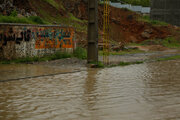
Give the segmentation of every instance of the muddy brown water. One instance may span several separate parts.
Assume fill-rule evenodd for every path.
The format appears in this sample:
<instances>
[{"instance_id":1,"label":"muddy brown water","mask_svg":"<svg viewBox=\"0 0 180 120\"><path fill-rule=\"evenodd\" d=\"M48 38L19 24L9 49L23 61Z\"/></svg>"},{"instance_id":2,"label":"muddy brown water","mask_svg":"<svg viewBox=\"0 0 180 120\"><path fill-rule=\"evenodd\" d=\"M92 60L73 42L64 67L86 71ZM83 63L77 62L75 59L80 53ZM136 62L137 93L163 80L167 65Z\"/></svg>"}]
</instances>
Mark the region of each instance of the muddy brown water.
<instances>
[{"instance_id":1,"label":"muddy brown water","mask_svg":"<svg viewBox=\"0 0 180 120\"><path fill-rule=\"evenodd\" d=\"M121 67L117 67L102 69L88 69L85 71L73 73L56 75L52 76L34 78L8 82L0 82L0 120L180 120L180 60L174 60L172 61L157 62ZM15 67L7 66L8 72L5 66L1 67L0 75L2 80L21 76L22 78L20 71L26 71L27 73L21 73L28 75L42 74L46 73L55 72L50 68L45 68L38 66L33 69L26 65L23 65L19 67L16 66L17 70L13 69ZM7 77L9 72L10 76Z\"/></svg>"}]
</instances>

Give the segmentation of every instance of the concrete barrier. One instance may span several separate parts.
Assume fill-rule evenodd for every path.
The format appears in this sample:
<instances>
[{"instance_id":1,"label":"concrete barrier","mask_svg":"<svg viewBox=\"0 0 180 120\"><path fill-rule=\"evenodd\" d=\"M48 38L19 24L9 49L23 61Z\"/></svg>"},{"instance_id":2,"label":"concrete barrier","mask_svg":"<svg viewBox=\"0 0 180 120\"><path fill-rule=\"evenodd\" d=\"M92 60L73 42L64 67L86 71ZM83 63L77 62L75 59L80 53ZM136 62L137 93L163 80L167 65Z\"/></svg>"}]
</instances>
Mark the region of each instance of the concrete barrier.
<instances>
[{"instance_id":1,"label":"concrete barrier","mask_svg":"<svg viewBox=\"0 0 180 120\"><path fill-rule=\"evenodd\" d=\"M73 28L71 27L66 27L54 25L36 25L16 24L0 24L0 59L12 59L26 57L41 56L49 54L53 54L58 51L63 51L72 52L75 45L75 40L74 36L75 32Z\"/></svg>"},{"instance_id":2,"label":"concrete barrier","mask_svg":"<svg viewBox=\"0 0 180 120\"><path fill-rule=\"evenodd\" d=\"M136 6L129 4L123 4L120 2L116 3L114 2L110 2L110 5L117 8L126 8L132 11L144 14L150 14L150 7L148 7Z\"/></svg>"}]
</instances>

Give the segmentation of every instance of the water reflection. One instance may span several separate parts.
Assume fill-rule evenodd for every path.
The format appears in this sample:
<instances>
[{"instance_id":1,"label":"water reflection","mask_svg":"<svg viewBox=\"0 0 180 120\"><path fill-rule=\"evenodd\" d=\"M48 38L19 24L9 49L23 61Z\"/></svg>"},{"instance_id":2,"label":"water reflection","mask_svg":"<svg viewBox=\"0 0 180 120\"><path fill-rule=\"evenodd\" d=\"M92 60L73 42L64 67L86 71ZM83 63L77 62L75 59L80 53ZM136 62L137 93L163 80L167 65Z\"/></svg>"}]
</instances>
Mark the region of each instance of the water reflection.
<instances>
[{"instance_id":1,"label":"water reflection","mask_svg":"<svg viewBox=\"0 0 180 120\"><path fill-rule=\"evenodd\" d=\"M87 71L77 72L79 73L64 74L52 76L35 78L31 79L17 81L0 83L0 120L61 120L59 119L66 120L179 120L180 118L180 71L180 61L171 61L148 63L149 64L132 65L124 67L118 67L102 69L87 69Z\"/></svg>"},{"instance_id":2,"label":"water reflection","mask_svg":"<svg viewBox=\"0 0 180 120\"><path fill-rule=\"evenodd\" d=\"M54 66L53 67L51 66L40 65L24 64L15 64L5 65L1 64L0 67L0 81L4 81L5 80L21 78L28 77L38 76L50 74L53 74L65 72L70 72L74 70L72 69L67 69L63 67L62 69L58 67Z\"/></svg>"},{"instance_id":3,"label":"water reflection","mask_svg":"<svg viewBox=\"0 0 180 120\"><path fill-rule=\"evenodd\" d=\"M84 98L84 103L87 107L87 110L89 114L88 116L89 116L91 120L96 120L98 119L97 110L98 109L94 109L94 106L96 106L97 100L98 93L97 95L96 90L97 88L96 83L97 82L96 77L98 70L99 69L92 69L88 71L87 78L86 77L84 88L85 88L83 98L84 96L83 100Z\"/></svg>"}]
</instances>

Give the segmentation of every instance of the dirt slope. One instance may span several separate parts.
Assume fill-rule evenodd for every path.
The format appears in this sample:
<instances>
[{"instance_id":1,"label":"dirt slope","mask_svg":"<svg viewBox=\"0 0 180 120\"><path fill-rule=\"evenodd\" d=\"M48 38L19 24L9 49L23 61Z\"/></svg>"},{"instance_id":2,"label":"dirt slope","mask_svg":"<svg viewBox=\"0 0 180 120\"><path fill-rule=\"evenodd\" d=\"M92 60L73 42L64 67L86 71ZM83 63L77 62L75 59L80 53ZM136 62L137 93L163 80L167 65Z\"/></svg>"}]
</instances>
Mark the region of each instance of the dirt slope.
<instances>
[{"instance_id":1,"label":"dirt slope","mask_svg":"<svg viewBox=\"0 0 180 120\"><path fill-rule=\"evenodd\" d=\"M143 41L147 39L162 39L170 35L171 35L171 33L170 31L171 27L169 26L155 26L138 20L139 16L140 18L141 16L133 12L129 11L125 9L120 9L112 7L111 8L111 15L110 19L111 33L111 37L115 39L114 40L118 41L118 39L122 39L126 41L127 42L139 42Z\"/></svg>"},{"instance_id":2,"label":"dirt slope","mask_svg":"<svg viewBox=\"0 0 180 120\"><path fill-rule=\"evenodd\" d=\"M86 0L54 0L56 4L51 4L53 3L46 2L46 0L15 0L14 4L18 7L29 11L31 10L34 11L40 16L46 20L54 24L58 24L62 23L63 24L70 25L75 24L75 26L77 30L81 29L81 32L77 31L77 37L80 43L84 44L88 43L86 42L87 28L87 20L88 16L87 7L88 4ZM171 26L156 26L140 21L136 20L141 16L125 9L113 8L115 7L110 7L110 32L111 40L115 41L118 43L136 42L140 42L149 39L162 39L167 37L173 34L172 32L174 28ZM102 33L103 19L103 5L99 5L99 31L100 35ZM100 37L100 42L102 42L102 37ZM85 20L86 22L83 21Z\"/></svg>"}]
</instances>

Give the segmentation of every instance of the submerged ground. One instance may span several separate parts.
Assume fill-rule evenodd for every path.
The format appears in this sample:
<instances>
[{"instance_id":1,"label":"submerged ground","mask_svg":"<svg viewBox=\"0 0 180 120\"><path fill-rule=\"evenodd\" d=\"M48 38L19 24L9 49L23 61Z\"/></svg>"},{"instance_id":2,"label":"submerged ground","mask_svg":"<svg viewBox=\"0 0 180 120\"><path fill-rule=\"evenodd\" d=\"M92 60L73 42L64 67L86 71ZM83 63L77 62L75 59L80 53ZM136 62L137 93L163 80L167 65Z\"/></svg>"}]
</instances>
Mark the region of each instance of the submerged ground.
<instances>
[{"instance_id":1,"label":"submerged ground","mask_svg":"<svg viewBox=\"0 0 180 120\"><path fill-rule=\"evenodd\" d=\"M110 66L103 68L90 69L85 60L74 58L69 58L50 61L48 57L42 62L37 62L28 64L0 64L0 120L76 120L180 120L180 80L180 53L179 49L180 45L179 27L170 25L159 21L151 21L148 16L143 16L132 12L126 9L119 9L111 7L111 15L110 22L111 28L110 33L112 49L110 56ZM34 11L44 20L50 24L60 24L71 25L76 28L77 40L79 46L83 47L87 47L87 3L82 0L73 1L59 0L33 0L25 2L22 0L17 0L16 6L27 11ZM99 4L99 43L102 44L102 29L103 25L102 20L103 10L103 6ZM5 21L10 19L21 19L21 18L10 16L0 16L0 21ZM122 52L121 48L125 45L128 49ZM99 61L102 61L102 52L100 51ZM135 51L131 50L135 48ZM8 61L2 62L8 63Z\"/></svg>"},{"instance_id":2,"label":"submerged ground","mask_svg":"<svg viewBox=\"0 0 180 120\"><path fill-rule=\"evenodd\" d=\"M180 60L171 60L167 61L154 62L125 66L124 67L120 66L110 68L98 69L88 68L77 65L76 67L72 66L62 70L62 65L51 66L51 64L47 65L18 64L10 65L1 65L0 68L1 79L0 86L0 119L5 120L57 120L61 119L66 120L140 120L180 120L180 95L180 83L179 79L180 75ZM47 75L50 74L55 74L53 75L22 79L15 80L15 78L19 78L31 76ZM78 69L71 69L76 68L81 67ZM13 81L7 81L10 80L14 79Z\"/></svg>"}]
</instances>

